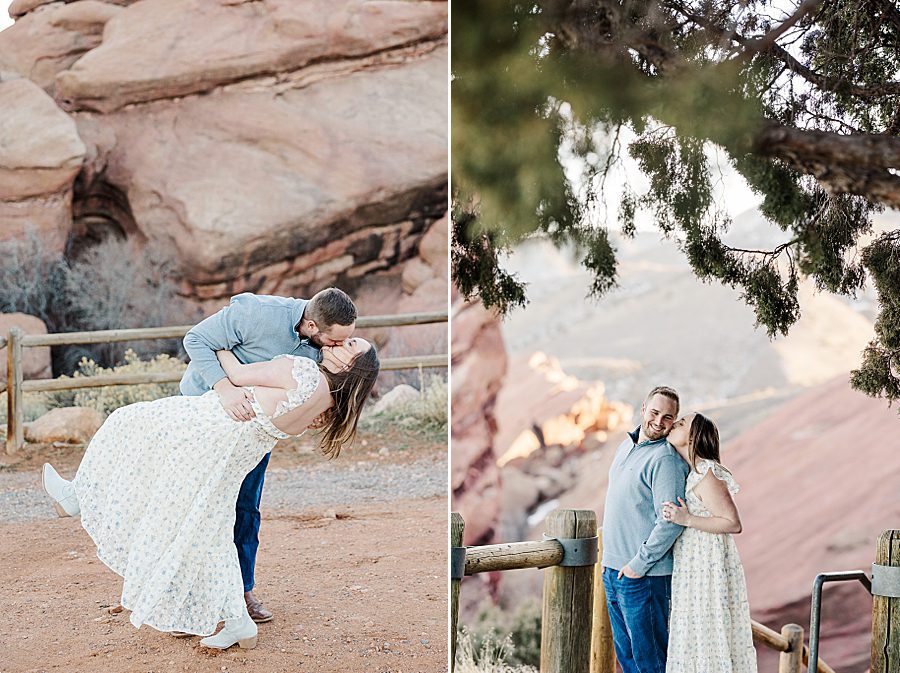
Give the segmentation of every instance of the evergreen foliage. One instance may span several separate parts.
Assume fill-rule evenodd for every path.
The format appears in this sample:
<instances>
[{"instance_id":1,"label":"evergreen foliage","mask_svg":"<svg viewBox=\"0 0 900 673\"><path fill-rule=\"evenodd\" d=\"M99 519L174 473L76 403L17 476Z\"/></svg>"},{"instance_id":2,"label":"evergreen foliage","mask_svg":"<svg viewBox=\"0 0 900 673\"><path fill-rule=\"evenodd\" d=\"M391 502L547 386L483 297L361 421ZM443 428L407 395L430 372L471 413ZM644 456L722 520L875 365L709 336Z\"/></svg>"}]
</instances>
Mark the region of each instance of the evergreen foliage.
<instances>
[{"instance_id":1,"label":"evergreen foliage","mask_svg":"<svg viewBox=\"0 0 900 673\"><path fill-rule=\"evenodd\" d=\"M770 336L785 334L800 316L799 280L811 277L819 289L852 296L871 278L880 296L876 335L852 377L853 385L871 395L900 400L900 232L888 232L866 244L875 210L900 207L900 12L892 0L796 0L787 10L766 0L539 0L529 3L504 0L452 4L452 176L454 195L451 260L454 280L461 293L503 313L527 302L524 283L501 269L502 253L531 235L547 236L558 245L576 244L582 264L593 273L590 295L601 296L617 283L616 255L609 238L609 223L597 215L597 203L605 203L608 176L627 151L647 179L650 188L639 194L629 184L620 195L616 226L626 236L634 235L637 212L650 212L661 232L683 251L697 277L738 288ZM715 147L761 199L760 213L784 233L784 241L770 250L738 249L722 240L733 223L715 200L710 153Z\"/></svg>"}]
</instances>

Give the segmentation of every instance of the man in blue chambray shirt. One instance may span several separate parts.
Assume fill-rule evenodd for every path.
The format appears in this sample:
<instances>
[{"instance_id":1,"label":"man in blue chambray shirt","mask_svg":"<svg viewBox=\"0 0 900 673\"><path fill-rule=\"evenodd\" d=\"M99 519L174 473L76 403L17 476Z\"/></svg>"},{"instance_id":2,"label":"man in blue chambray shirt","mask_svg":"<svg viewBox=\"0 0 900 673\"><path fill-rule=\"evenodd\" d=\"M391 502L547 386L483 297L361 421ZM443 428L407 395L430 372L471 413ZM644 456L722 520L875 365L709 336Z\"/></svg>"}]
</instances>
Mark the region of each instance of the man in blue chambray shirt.
<instances>
[{"instance_id":1,"label":"man in blue chambray shirt","mask_svg":"<svg viewBox=\"0 0 900 673\"><path fill-rule=\"evenodd\" d=\"M200 395L212 389L218 393L226 413L237 421L250 421L254 416L248 391L233 385L218 362L215 350L231 350L242 363L260 362L285 354L305 356L319 363L322 357L320 347L340 344L352 335L358 312L350 297L337 288L328 288L319 292L309 300L244 293L233 297L229 305L196 325L185 336L183 344L191 360L179 386L183 395ZM244 479L237 499L234 537L241 569L248 612L255 622L270 621L274 616L253 596L255 563L259 542L260 513L259 508L265 473L269 460L268 453Z\"/></svg>"},{"instance_id":2,"label":"man in blue chambray shirt","mask_svg":"<svg viewBox=\"0 0 900 673\"><path fill-rule=\"evenodd\" d=\"M656 387L649 393L642 406L641 424L618 448L611 466L603 520L603 579L616 654L624 673L665 673L673 559L672 546L684 528L662 518L662 504L667 501L676 502L685 496L685 484L689 467L666 440L679 411L678 394L672 388Z\"/></svg>"}]
</instances>

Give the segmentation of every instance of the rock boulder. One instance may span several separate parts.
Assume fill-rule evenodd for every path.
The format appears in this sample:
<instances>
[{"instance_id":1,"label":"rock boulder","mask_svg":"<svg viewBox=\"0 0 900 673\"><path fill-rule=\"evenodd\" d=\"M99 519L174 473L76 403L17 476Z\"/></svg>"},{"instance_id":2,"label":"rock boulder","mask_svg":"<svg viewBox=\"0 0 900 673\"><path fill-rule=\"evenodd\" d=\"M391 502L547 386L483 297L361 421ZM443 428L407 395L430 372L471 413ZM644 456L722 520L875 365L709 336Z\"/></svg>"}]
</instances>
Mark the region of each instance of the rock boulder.
<instances>
[{"instance_id":1,"label":"rock boulder","mask_svg":"<svg viewBox=\"0 0 900 673\"><path fill-rule=\"evenodd\" d=\"M55 90L55 76L69 68L83 55L101 44L105 24L122 9L100 0L81 0L67 4L58 2L46 5L21 17L11 26L0 32L0 49L5 67L29 79L52 95Z\"/></svg>"},{"instance_id":2,"label":"rock boulder","mask_svg":"<svg viewBox=\"0 0 900 673\"><path fill-rule=\"evenodd\" d=\"M372 409L372 413L377 415L385 412L391 409L411 402L419 398L420 392L415 388L406 384L401 384L396 386L381 397Z\"/></svg>"},{"instance_id":3,"label":"rock boulder","mask_svg":"<svg viewBox=\"0 0 900 673\"><path fill-rule=\"evenodd\" d=\"M79 129L93 148L87 177L101 176L124 192L140 234L147 239L176 242L185 276L185 292L200 300L219 299L244 291L301 296L328 283L392 267L412 254L424 229L445 210L446 165L446 49L440 48L402 65L322 80L313 86L219 90L207 96L143 105L99 118L92 115L79 116Z\"/></svg>"},{"instance_id":4,"label":"rock boulder","mask_svg":"<svg viewBox=\"0 0 900 673\"><path fill-rule=\"evenodd\" d=\"M23 376L25 380L48 378L52 378L51 359L50 347L29 347L23 349ZM0 336L7 337L10 328L18 327L26 334L36 335L47 334L47 329L43 321L36 317L21 313L0 314ZM0 380L6 381L8 360L7 352L4 348L0 353Z\"/></svg>"},{"instance_id":5,"label":"rock boulder","mask_svg":"<svg viewBox=\"0 0 900 673\"><path fill-rule=\"evenodd\" d=\"M70 443L87 443L104 421L103 415L95 409L86 407L68 407L53 409L34 421L24 425L25 440L35 443L51 443L55 442Z\"/></svg>"},{"instance_id":6,"label":"rock boulder","mask_svg":"<svg viewBox=\"0 0 900 673\"><path fill-rule=\"evenodd\" d=\"M61 252L66 242L71 224L71 206L73 182L81 167L86 149L79 136L74 122L39 86L25 78L0 81L0 108L4 111L0 119L0 223L0 240L23 237L30 229L44 242L48 250Z\"/></svg>"},{"instance_id":7,"label":"rock boulder","mask_svg":"<svg viewBox=\"0 0 900 673\"><path fill-rule=\"evenodd\" d=\"M492 543L498 525L501 502L501 479L493 442L496 431L494 405L506 372L507 360L500 328L500 318L477 303L467 303L457 297L452 307L453 324L451 350L453 373L451 380L451 403L453 411L451 467L452 510L460 512L465 522L465 545Z\"/></svg>"},{"instance_id":8,"label":"rock boulder","mask_svg":"<svg viewBox=\"0 0 900 673\"><path fill-rule=\"evenodd\" d=\"M222 85L250 78L298 71L316 62L325 74L336 69L350 72L364 68L368 64L345 61L366 57L375 58L385 50L440 37L446 33L447 4L439 2L409 2L401 0L263 0L259 2L237 2L201 0L143 0L120 11L107 27L102 44L57 77L58 94L76 108L108 112L128 104L165 99L207 91ZM305 78L318 79L323 75L308 72Z\"/></svg>"}]
</instances>

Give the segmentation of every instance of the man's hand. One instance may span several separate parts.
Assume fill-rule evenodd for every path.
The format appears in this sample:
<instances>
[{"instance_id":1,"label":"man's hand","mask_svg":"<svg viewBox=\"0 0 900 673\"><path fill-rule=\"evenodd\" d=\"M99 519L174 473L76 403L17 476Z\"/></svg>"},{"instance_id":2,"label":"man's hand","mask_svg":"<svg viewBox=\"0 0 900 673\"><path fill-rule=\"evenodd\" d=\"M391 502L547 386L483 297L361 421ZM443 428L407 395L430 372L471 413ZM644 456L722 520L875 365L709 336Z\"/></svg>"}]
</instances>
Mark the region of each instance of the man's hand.
<instances>
[{"instance_id":1,"label":"man's hand","mask_svg":"<svg viewBox=\"0 0 900 673\"><path fill-rule=\"evenodd\" d=\"M226 378L216 383L214 387L220 398L220 402L228 415L235 421L250 421L256 416L250 403L251 397L249 391L235 386Z\"/></svg>"},{"instance_id":2,"label":"man's hand","mask_svg":"<svg viewBox=\"0 0 900 673\"><path fill-rule=\"evenodd\" d=\"M642 577L639 575L632 570L629 565L625 565L618 573L618 579L620 579L624 576L632 579L638 579Z\"/></svg>"}]
</instances>

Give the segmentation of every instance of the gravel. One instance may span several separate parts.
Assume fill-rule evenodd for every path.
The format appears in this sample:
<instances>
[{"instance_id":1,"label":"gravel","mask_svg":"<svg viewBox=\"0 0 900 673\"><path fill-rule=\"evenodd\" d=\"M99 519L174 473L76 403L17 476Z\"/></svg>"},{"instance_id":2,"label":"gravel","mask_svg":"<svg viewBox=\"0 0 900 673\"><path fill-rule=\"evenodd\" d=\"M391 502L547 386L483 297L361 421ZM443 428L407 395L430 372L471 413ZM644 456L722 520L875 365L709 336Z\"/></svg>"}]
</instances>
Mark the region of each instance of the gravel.
<instances>
[{"instance_id":1,"label":"gravel","mask_svg":"<svg viewBox=\"0 0 900 673\"><path fill-rule=\"evenodd\" d=\"M309 467L268 468L262 500L263 513L267 510L298 510L323 506L335 508L351 504L363 504L442 496L447 497L448 488L446 455L420 458L408 463L389 462L324 463ZM55 518L56 513L40 486L39 471L0 473L0 523L16 523Z\"/></svg>"}]
</instances>

